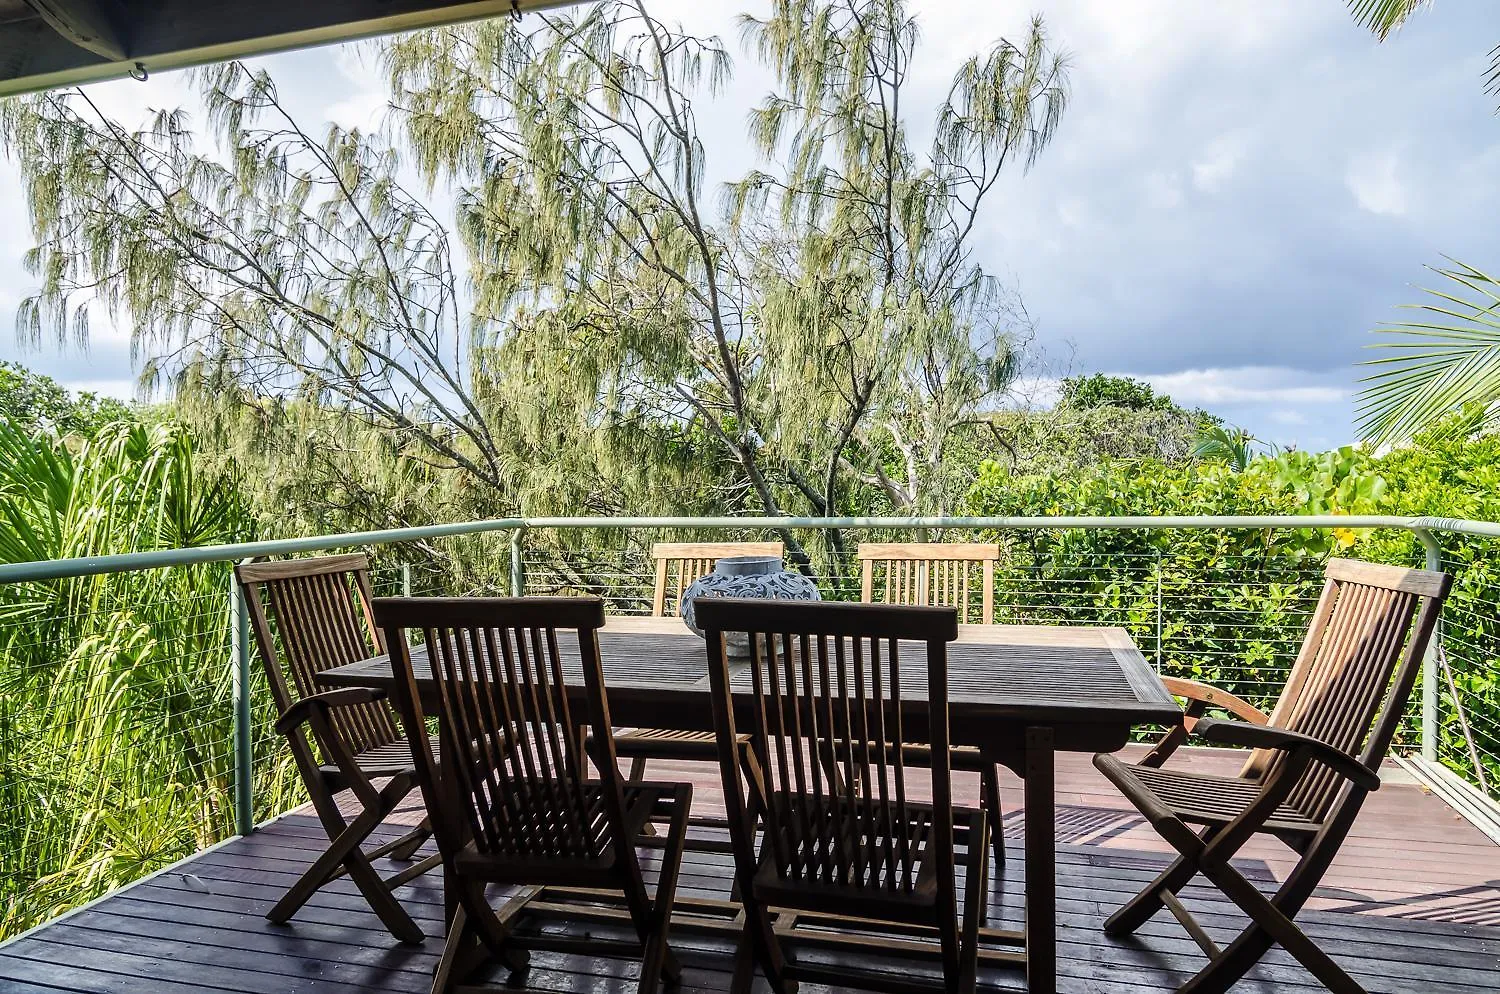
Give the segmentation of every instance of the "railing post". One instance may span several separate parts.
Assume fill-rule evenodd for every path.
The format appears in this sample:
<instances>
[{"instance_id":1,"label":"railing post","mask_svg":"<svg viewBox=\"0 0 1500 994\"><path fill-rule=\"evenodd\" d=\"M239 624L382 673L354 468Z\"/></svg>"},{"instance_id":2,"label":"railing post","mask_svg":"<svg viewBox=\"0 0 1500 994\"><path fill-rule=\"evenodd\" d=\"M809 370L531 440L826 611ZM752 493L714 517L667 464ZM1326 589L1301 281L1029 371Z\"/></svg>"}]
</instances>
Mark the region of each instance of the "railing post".
<instances>
[{"instance_id":1,"label":"railing post","mask_svg":"<svg viewBox=\"0 0 1500 994\"><path fill-rule=\"evenodd\" d=\"M409 564L402 563L400 571L402 596L407 598L411 597L412 586L411 585L411 568Z\"/></svg>"},{"instance_id":2,"label":"railing post","mask_svg":"<svg viewBox=\"0 0 1500 994\"><path fill-rule=\"evenodd\" d=\"M1420 757L1429 762L1436 762L1438 752L1439 722L1438 713L1440 649L1442 634L1442 622L1440 618L1426 649L1423 661L1422 680L1420 743ZM1442 548L1431 532L1423 527L1412 531L1424 546L1426 570L1442 571Z\"/></svg>"},{"instance_id":3,"label":"railing post","mask_svg":"<svg viewBox=\"0 0 1500 994\"><path fill-rule=\"evenodd\" d=\"M234 671L232 695L233 705L233 727L234 811L236 831L240 835L248 835L254 831L253 760L250 672L249 621L248 609L239 585L231 572L230 585L231 645Z\"/></svg>"},{"instance_id":4,"label":"railing post","mask_svg":"<svg viewBox=\"0 0 1500 994\"><path fill-rule=\"evenodd\" d=\"M521 597L525 595L526 585L523 539L526 528L523 526L512 529L510 545L510 573L511 595L515 597Z\"/></svg>"}]
</instances>

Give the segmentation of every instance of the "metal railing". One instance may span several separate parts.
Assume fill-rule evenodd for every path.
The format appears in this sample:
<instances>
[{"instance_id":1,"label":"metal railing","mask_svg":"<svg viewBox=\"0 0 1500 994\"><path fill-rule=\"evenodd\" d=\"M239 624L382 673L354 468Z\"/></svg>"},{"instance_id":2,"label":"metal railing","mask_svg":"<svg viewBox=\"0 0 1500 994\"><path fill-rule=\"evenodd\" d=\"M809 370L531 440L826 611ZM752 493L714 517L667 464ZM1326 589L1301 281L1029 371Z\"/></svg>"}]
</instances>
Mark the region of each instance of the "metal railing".
<instances>
[{"instance_id":1,"label":"metal railing","mask_svg":"<svg viewBox=\"0 0 1500 994\"><path fill-rule=\"evenodd\" d=\"M815 552L811 570L829 597L858 596L852 540L838 553L820 539L833 531L863 539L995 540L1003 547L994 608L999 622L1123 625L1161 671L1210 679L1256 701L1276 699L1321 584L1322 554L1255 538L1358 532L1397 538L1378 550L1388 560L1449 570L1459 579L1400 743L1422 774L1471 817L1491 814L1500 758L1500 595L1477 567L1500 532L1498 523L1381 516L1169 516L1165 517L725 518L514 518L0 566L0 802L16 803L23 817L39 817L59 805L93 806L68 824L72 859L65 873L16 865L23 852L0 848L0 934L72 903L53 886L45 900L16 904L15 895L76 879L80 900L120 880L94 869L95 848L119 875L121 840L108 834L122 803L139 805L134 851L143 872L230 833L249 833L257 822L297 802L301 791L270 728L271 706L253 655L246 611L228 569L236 560L353 548L377 549L375 583L381 592L590 592L604 595L615 612L643 613L651 604L650 542L673 538L794 536ZM153 701L108 687L73 686L59 677L86 648L62 643L77 628L11 611L27 592L65 590L79 611L116 612L122 625L140 623L144 655L157 670L198 674L208 686L172 689L181 699ZM126 747L146 751L154 737L192 744L201 752L189 761L121 766L122 783L91 784L95 794L80 794L68 780L34 781L16 754L18 735L59 748L100 728L128 738ZM129 598L151 596L172 600L145 614L191 619L179 647L152 642L151 622ZM196 812L189 827L148 839L152 798L159 794ZM153 588L142 577L195 576L190 597L165 582ZM75 731L52 720L65 712L80 723ZM29 695L6 693L28 679ZM111 679L134 672L126 659Z\"/></svg>"}]
</instances>

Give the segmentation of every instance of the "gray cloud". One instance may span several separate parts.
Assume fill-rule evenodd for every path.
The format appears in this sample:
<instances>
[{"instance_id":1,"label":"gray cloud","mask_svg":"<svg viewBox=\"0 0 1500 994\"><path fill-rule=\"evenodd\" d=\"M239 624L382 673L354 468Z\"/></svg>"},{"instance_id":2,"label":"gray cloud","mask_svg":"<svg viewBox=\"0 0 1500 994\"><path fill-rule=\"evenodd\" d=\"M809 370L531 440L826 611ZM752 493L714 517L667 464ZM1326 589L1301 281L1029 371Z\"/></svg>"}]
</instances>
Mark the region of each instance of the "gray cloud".
<instances>
[{"instance_id":1,"label":"gray cloud","mask_svg":"<svg viewBox=\"0 0 1500 994\"><path fill-rule=\"evenodd\" d=\"M1216 410L1245 420L1259 435L1307 444L1350 439L1349 395L1369 330L1416 294L1408 285L1445 251L1485 264L1497 242L1475 219L1493 215L1500 130L1479 84L1484 52L1497 26L1492 11L1477 3L1438 6L1382 47L1350 23L1341 2L1254 4L1264 23L1248 23L1249 5L1080 2L1045 5L1054 33L1075 52L1075 100L1061 136L1032 175L1009 185L1003 221L987 231L992 254L1015 272L1046 341L1071 340L1082 368L1133 372L1172 390L1184 370L1219 370L1227 380L1243 367L1280 367L1288 384L1305 375L1327 381L1345 395L1340 401L1221 401ZM1278 385L1257 374L1257 387L1273 395Z\"/></svg>"}]
</instances>

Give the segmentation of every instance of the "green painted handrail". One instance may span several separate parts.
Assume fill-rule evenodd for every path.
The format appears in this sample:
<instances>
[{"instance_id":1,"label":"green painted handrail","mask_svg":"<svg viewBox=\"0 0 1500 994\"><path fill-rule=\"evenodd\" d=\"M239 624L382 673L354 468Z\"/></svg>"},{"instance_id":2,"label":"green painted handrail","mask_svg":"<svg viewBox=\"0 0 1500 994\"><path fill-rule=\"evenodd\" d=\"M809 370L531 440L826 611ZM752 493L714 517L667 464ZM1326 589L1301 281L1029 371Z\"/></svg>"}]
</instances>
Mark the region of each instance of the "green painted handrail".
<instances>
[{"instance_id":1,"label":"green painted handrail","mask_svg":"<svg viewBox=\"0 0 1500 994\"><path fill-rule=\"evenodd\" d=\"M233 562L248 558L318 551L356 546L401 543L435 538L514 529L526 525L522 519L491 519L438 525L197 547L0 565L0 583L36 581L220 562Z\"/></svg>"},{"instance_id":2,"label":"green painted handrail","mask_svg":"<svg viewBox=\"0 0 1500 994\"><path fill-rule=\"evenodd\" d=\"M36 581L163 568L367 545L391 544L494 531L552 529L772 529L943 528L1008 530L1125 529L1389 529L1442 532L1500 538L1500 523L1441 518L1364 515L1309 515L1213 516L1171 515L1167 516L941 517L562 517L508 518L190 548L6 564L0 565L0 583Z\"/></svg>"}]
</instances>

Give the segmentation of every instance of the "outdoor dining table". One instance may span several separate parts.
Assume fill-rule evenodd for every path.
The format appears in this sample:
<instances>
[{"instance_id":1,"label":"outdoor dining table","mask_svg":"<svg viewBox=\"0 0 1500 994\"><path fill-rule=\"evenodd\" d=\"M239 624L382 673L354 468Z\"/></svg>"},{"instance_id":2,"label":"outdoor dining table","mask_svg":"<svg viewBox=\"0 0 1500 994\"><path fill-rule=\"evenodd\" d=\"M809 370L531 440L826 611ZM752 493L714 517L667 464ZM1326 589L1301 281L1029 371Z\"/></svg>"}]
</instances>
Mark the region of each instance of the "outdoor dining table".
<instances>
[{"instance_id":1,"label":"outdoor dining table","mask_svg":"<svg viewBox=\"0 0 1500 994\"><path fill-rule=\"evenodd\" d=\"M1025 932L1012 938L1024 951L1029 991L1051 993L1056 983L1055 752L1112 752L1124 747L1136 726L1179 724L1182 710L1124 629L1112 627L960 625L958 640L948 646L951 743L979 748L987 758L1013 771L1024 783ZM677 731L712 731L712 712L704 642L675 618L613 617L598 634L612 722L618 727L639 727ZM390 690L394 680L389 657L381 656L324 671L318 678L330 686L359 686ZM434 686L422 647L413 646L412 662L419 693L428 694ZM745 707L749 709L749 663L731 684L746 693ZM576 646L563 639L564 666L576 665ZM920 704L925 686L907 686L902 695ZM568 676L582 706L581 669Z\"/></svg>"}]
</instances>

